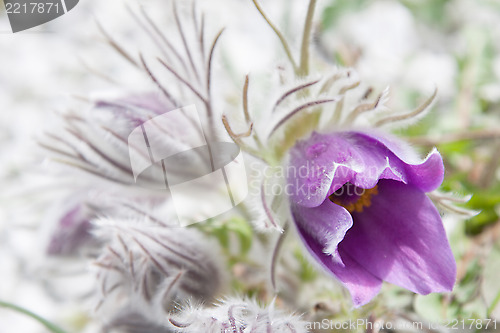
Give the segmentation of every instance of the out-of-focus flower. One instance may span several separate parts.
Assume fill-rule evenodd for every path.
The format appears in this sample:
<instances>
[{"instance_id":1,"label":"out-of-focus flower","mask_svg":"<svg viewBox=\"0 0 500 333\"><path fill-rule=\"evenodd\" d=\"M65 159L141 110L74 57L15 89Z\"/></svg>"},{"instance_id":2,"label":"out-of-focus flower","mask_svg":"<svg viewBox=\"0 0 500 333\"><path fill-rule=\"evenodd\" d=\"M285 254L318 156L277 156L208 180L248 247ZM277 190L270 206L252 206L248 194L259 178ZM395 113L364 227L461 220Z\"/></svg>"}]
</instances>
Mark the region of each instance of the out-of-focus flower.
<instances>
[{"instance_id":1,"label":"out-of-focus flower","mask_svg":"<svg viewBox=\"0 0 500 333\"><path fill-rule=\"evenodd\" d=\"M114 99L98 99L88 113L78 114L71 112L62 115L63 129L55 133L46 134L41 140L40 145L49 151L52 159L60 163L74 167L89 176L97 180L96 185L102 184L102 180L118 185L130 187L135 185L130 164L129 149L136 149L128 145L128 136L133 129L150 119L173 109L172 105L161 96L153 93L147 93ZM89 179L85 178L84 186L88 186Z\"/></svg>"},{"instance_id":2,"label":"out-of-focus flower","mask_svg":"<svg viewBox=\"0 0 500 333\"><path fill-rule=\"evenodd\" d=\"M80 247L87 243L92 243L91 224L90 220L94 217L91 209L87 206L85 202L79 202L77 203L73 203L64 211L60 217L55 219L55 224L50 234L46 249L47 255L62 256L71 255L78 251Z\"/></svg>"},{"instance_id":3,"label":"out-of-focus flower","mask_svg":"<svg viewBox=\"0 0 500 333\"><path fill-rule=\"evenodd\" d=\"M299 333L304 332L308 332L306 328L306 322L302 321L299 317L287 314L275 309L274 302L269 306L265 308L261 307L253 301L238 299L229 299L214 307L206 308L189 306L183 309L176 315L169 319L176 332L196 333L203 332L209 333L230 332L262 332L277 333L294 332Z\"/></svg>"},{"instance_id":4,"label":"out-of-focus flower","mask_svg":"<svg viewBox=\"0 0 500 333\"><path fill-rule=\"evenodd\" d=\"M435 150L422 162L413 149L400 140L372 131L352 131L326 134L313 133L309 139L298 142L291 151L290 165L298 172L288 175L292 214L299 233L309 251L322 265L348 288L355 306L366 305L379 291L384 280L421 294L450 291L455 283L456 266L439 213L425 192L434 191L443 181L444 169L440 154Z\"/></svg>"},{"instance_id":5,"label":"out-of-focus flower","mask_svg":"<svg viewBox=\"0 0 500 333\"><path fill-rule=\"evenodd\" d=\"M147 151L142 151L144 147L136 147L127 139L132 131L148 122L155 131L161 133L161 143L149 142L152 148L154 144L162 144L159 148L163 153L183 151L184 147L193 148L192 142L185 142L185 138L196 138L205 134L208 141L217 141L217 127L221 127L220 122L216 121L218 112L212 97L212 63L216 44L221 32L215 36L210 48L205 43L205 35L204 24L194 5L189 11L189 16L183 18L174 2L169 22L177 26L178 34L165 35L162 30L144 9L130 10L131 18L142 35L141 40L152 43L151 47L130 52L119 43L101 27L102 33L112 47L130 63L134 69L138 69L151 84L147 86L140 85L140 90L128 93L124 91L118 97L90 99L92 104L88 112L66 112L61 115L63 124L43 137L39 144L50 152L52 159L61 164L70 166L84 172L89 176L99 178L95 185L107 184L120 185L133 190L132 195L136 197L141 186L136 186L130 160L132 155L151 162ZM193 120L179 113L169 118L169 122L154 122L155 117L186 106L195 104L206 133L200 133ZM143 188L159 188L150 183L164 183L163 171L160 166L140 180ZM175 171L186 174L192 171L185 168ZM150 191L148 195L155 195L164 198L164 193L154 193Z\"/></svg>"},{"instance_id":6,"label":"out-of-focus flower","mask_svg":"<svg viewBox=\"0 0 500 333\"><path fill-rule=\"evenodd\" d=\"M111 319L111 321L104 327L103 331L109 333L167 333L174 332L165 324L159 323L150 320L143 315L133 310L130 311L124 310Z\"/></svg>"},{"instance_id":7,"label":"out-of-focus flower","mask_svg":"<svg viewBox=\"0 0 500 333\"><path fill-rule=\"evenodd\" d=\"M174 228L151 226L145 221L138 223L125 220L116 220L102 219L96 222L98 226L96 233L109 242L102 254L96 261L97 277L100 284L98 309L102 313L107 313L106 318L121 317L124 311L137 313L153 324L160 323L166 312L174 309L174 302L185 299L192 299L200 302L212 300L222 288L224 279L222 268L217 261L218 256L212 245L196 229Z\"/></svg>"}]
</instances>

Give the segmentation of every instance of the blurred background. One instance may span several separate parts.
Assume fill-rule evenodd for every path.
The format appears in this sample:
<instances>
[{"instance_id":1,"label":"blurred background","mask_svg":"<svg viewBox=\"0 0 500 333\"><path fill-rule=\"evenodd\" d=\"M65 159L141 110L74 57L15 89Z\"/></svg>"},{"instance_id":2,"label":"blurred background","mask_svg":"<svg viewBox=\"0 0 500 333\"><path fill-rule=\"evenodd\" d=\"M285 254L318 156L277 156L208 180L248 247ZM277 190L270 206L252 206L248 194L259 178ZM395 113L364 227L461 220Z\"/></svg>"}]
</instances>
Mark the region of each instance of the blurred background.
<instances>
[{"instance_id":1,"label":"blurred background","mask_svg":"<svg viewBox=\"0 0 500 333\"><path fill-rule=\"evenodd\" d=\"M472 195L471 200L460 206L455 214L445 214L444 221L458 264L458 285L451 295L417 296L410 302L402 296L393 299L430 322L456 318L495 318L500 321L500 128L500 0L321 0L317 11L313 47L326 64L356 68L361 79L378 92L389 86L391 90L389 106L394 109L412 109L438 89L437 99L430 113L417 124L397 132L406 137L425 153L436 145L445 159L446 175L442 190L464 196ZM126 5L137 8L139 1L111 1L81 0L77 7L58 19L25 32L12 34L3 5L0 0L0 298L26 307L45 317L64 323L75 332L93 330L87 326L85 305L75 301L61 301L47 293L43 281L48 259L39 250L43 243L45 202L38 197L50 200L51 186L43 178L44 159L37 146L37 139L51 123L54 113L79 105L78 100L93 93L140 87L144 79L110 49L95 24L98 19L110 34L132 49L141 41L136 25L132 24ZM234 82L239 84L247 72L263 75L283 57L277 42L249 0L198 1L216 27L228 26L221 52L225 61L219 66L227 66ZM261 2L295 47L299 48L297 18L303 16L307 4L303 1L270 0ZM0 332L44 332L38 324L18 314L0 308ZM164 1L142 1L146 9L169 8ZM476 215L465 218L460 209L478 211ZM72 281L82 286L91 281ZM71 284L60 287L72 289Z\"/></svg>"}]
</instances>

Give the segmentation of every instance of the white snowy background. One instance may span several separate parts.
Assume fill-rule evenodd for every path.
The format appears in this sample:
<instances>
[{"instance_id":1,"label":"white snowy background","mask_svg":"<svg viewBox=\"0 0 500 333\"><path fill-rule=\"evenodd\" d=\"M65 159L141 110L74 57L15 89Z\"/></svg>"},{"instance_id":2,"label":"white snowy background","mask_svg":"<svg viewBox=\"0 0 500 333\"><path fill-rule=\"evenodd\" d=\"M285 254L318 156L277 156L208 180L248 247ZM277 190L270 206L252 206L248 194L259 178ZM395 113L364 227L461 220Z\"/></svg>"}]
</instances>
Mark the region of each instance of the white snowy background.
<instances>
[{"instance_id":1,"label":"white snowy background","mask_svg":"<svg viewBox=\"0 0 500 333\"><path fill-rule=\"evenodd\" d=\"M56 112L73 107L83 107L77 97L87 97L93 94L122 89L140 90L147 86L147 80L133 69L108 46L96 26L96 19L127 49L134 51L143 40L126 7L137 8L139 1L105 0L83 0L72 10L51 23L12 35L4 9L0 9L0 300L12 302L63 325L71 331L93 332L93 327L86 324L87 305L83 302L52 299L40 285L47 272L47 259L43 254L43 224L47 218L44 209L53 191L44 179L47 167L37 147L37 137L50 126ZM441 103L450 103L457 93L458 66L455 55L463 53L475 45L467 44L466 35L482 29L488 30L493 40L500 41L500 14L483 7L470 0L453 0L453 8L447 12L461 27L452 37L437 34L427 27L418 24L410 11L398 1L371 1L363 9L341 17L336 28L325 33L320 41L327 52L333 52L346 40L363 48L363 54L356 67L361 78L379 87L397 86L395 94L405 89L413 89L428 95L436 84L439 88ZM199 1L199 6L206 10L211 32L223 26L228 27L221 40L223 59L231 66L234 79L239 84L246 73L275 66L280 59L280 46L249 0L218 0L214 1ZM302 25L296 23L305 13L306 1L263 1L269 15L285 26L285 33L291 36L298 36ZM45 332L39 324L26 317L0 308L0 333L23 332ZM493 59L497 83L483 87L482 95L494 102L500 102L500 54ZM140 3L154 16L161 20L161 12L170 10L170 1L145 0ZM92 282L85 279L61 284L57 294L72 293ZM96 75L94 71L103 74L119 84L113 83ZM166 32L173 27L172 22L163 22ZM298 43L292 43L296 52ZM452 114L449 121L455 121Z\"/></svg>"}]
</instances>

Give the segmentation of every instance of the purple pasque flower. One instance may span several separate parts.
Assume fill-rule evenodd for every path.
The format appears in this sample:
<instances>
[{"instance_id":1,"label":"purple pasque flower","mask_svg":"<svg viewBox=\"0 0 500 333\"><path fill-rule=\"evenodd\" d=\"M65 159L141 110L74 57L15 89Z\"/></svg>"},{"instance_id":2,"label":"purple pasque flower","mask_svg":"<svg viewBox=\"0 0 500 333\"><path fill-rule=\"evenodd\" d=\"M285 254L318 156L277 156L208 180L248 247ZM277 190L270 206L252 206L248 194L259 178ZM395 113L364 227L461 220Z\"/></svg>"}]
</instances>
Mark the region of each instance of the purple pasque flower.
<instances>
[{"instance_id":1,"label":"purple pasque flower","mask_svg":"<svg viewBox=\"0 0 500 333\"><path fill-rule=\"evenodd\" d=\"M290 165L294 171L288 174L288 188L291 204L291 210L298 232L309 251L327 271L334 275L350 291L354 305L358 307L367 303L379 292L383 280L395 284L420 294L451 291L456 278L456 265L437 209L425 193L437 189L443 180L444 170L442 158L436 150L432 151L424 161L420 160L415 151L401 140L373 131L350 131L325 134L313 133L309 139L297 142L290 152Z\"/></svg>"}]
</instances>

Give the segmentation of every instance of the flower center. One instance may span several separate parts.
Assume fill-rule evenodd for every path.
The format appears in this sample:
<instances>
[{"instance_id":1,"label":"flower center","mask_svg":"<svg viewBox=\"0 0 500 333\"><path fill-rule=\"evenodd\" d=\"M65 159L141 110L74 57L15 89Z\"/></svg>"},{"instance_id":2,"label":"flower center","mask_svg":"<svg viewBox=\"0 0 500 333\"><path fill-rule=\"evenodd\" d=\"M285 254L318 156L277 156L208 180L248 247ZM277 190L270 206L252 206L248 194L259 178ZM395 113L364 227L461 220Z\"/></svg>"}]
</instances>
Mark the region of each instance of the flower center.
<instances>
[{"instance_id":1,"label":"flower center","mask_svg":"<svg viewBox=\"0 0 500 333\"><path fill-rule=\"evenodd\" d=\"M356 212L361 213L365 207L369 207L371 204L372 197L378 194L378 187L376 186L370 189L364 189L356 186L351 183L347 182L339 189L329 196L329 200L336 204L342 206L351 213Z\"/></svg>"}]
</instances>

